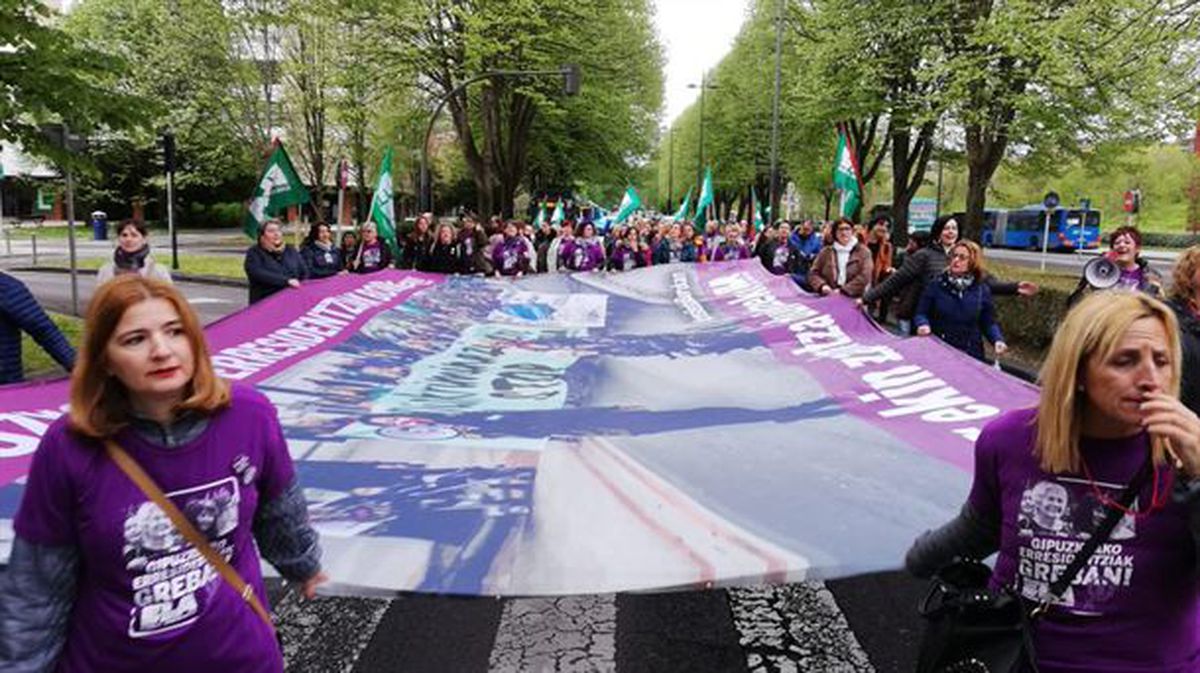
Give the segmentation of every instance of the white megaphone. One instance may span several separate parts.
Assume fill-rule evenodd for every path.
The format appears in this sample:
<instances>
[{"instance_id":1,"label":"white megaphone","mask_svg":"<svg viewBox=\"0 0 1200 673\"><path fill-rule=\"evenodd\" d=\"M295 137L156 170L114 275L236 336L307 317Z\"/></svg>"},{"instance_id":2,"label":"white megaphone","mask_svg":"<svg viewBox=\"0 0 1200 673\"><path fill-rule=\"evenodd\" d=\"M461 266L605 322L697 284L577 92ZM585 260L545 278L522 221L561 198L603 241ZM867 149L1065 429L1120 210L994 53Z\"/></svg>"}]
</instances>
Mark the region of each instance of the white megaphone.
<instances>
[{"instance_id":1,"label":"white megaphone","mask_svg":"<svg viewBox=\"0 0 1200 673\"><path fill-rule=\"evenodd\" d=\"M1107 289L1116 285L1120 279L1120 271L1118 267L1112 260L1105 256L1099 256L1088 262L1083 269L1084 278L1091 287L1097 289Z\"/></svg>"}]
</instances>

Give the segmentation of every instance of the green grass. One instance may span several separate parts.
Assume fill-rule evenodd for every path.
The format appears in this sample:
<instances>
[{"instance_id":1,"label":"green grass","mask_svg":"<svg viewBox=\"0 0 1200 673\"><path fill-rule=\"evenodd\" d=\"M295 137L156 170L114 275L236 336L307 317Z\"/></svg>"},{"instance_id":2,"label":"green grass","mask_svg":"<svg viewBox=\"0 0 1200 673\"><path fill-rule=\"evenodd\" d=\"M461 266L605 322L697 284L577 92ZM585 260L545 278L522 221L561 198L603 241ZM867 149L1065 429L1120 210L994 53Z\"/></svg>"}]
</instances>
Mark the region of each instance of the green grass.
<instances>
[{"instance_id":1,"label":"green grass","mask_svg":"<svg viewBox=\"0 0 1200 673\"><path fill-rule=\"evenodd\" d=\"M987 270L993 275L1005 281L1032 281L1042 287L1051 288L1069 293L1074 290L1080 277L1078 272L1048 270L1043 272L1033 268L1008 264L991 260L987 260L986 265Z\"/></svg>"},{"instance_id":2,"label":"green grass","mask_svg":"<svg viewBox=\"0 0 1200 673\"><path fill-rule=\"evenodd\" d=\"M181 255L179 259L180 263L180 273L192 275L212 276L236 279L245 279L243 263L243 257L234 255ZM80 258L77 263L80 269L98 269L110 260L106 257L102 258ZM155 255L156 262L170 267L170 255L168 251L162 259ZM61 260L52 266L66 266Z\"/></svg>"},{"instance_id":3,"label":"green grass","mask_svg":"<svg viewBox=\"0 0 1200 673\"><path fill-rule=\"evenodd\" d=\"M48 239L63 240L68 237L68 228L64 225L46 225L36 227L30 226L20 227L6 226L5 229L13 239L24 238L28 239L35 235L40 239ZM93 235L91 225L83 220L76 223L75 232L77 240L91 240ZM151 228L149 231L152 238L156 235L166 239L167 231ZM109 241L115 237L115 228L111 222L109 228Z\"/></svg>"},{"instance_id":4,"label":"green grass","mask_svg":"<svg viewBox=\"0 0 1200 673\"><path fill-rule=\"evenodd\" d=\"M64 370L27 334L23 334L22 341L22 352L25 376L29 379L54 377L65 375ZM72 346L78 348L83 323L82 319L66 315L54 313L49 313L50 318L63 333Z\"/></svg>"}]
</instances>

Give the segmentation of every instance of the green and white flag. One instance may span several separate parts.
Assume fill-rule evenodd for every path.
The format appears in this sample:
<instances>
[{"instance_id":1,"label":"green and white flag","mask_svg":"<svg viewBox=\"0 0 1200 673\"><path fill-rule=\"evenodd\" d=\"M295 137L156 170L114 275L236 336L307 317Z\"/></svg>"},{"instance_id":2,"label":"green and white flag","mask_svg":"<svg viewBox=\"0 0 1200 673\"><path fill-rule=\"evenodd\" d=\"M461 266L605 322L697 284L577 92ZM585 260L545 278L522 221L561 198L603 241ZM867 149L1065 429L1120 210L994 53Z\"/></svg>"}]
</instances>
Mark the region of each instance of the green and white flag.
<instances>
[{"instance_id":1,"label":"green and white flag","mask_svg":"<svg viewBox=\"0 0 1200 673\"><path fill-rule=\"evenodd\" d=\"M690 187L688 192L676 213L671 217L672 221L679 222L687 220L690 207L690 199L692 191Z\"/></svg>"},{"instance_id":2,"label":"green and white flag","mask_svg":"<svg viewBox=\"0 0 1200 673\"><path fill-rule=\"evenodd\" d=\"M613 222L619 224L623 222L627 219L637 210L641 207L641 201L639 196L634 188L631 185L626 191Z\"/></svg>"},{"instance_id":3,"label":"green and white flag","mask_svg":"<svg viewBox=\"0 0 1200 673\"><path fill-rule=\"evenodd\" d=\"M392 178L391 170L393 153L392 147L388 147L381 161L378 178L371 206L370 218L376 225L379 236L384 240L388 242L394 252L396 248L396 235Z\"/></svg>"},{"instance_id":4,"label":"green and white flag","mask_svg":"<svg viewBox=\"0 0 1200 673\"><path fill-rule=\"evenodd\" d=\"M751 190L751 196L753 215L753 223L756 231L762 231L765 225L765 224L762 212L762 203L758 200L755 188L752 185Z\"/></svg>"},{"instance_id":5,"label":"green and white flag","mask_svg":"<svg viewBox=\"0 0 1200 673\"><path fill-rule=\"evenodd\" d=\"M551 218L551 225L557 225L561 224L565 216L562 200L560 198L557 202Z\"/></svg>"},{"instance_id":6,"label":"green and white flag","mask_svg":"<svg viewBox=\"0 0 1200 673\"><path fill-rule=\"evenodd\" d=\"M699 227L703 227L707 221L707 208L713 204L714 196L711 168L706 168L705 175L698 200L696 206L696 213L694 218L695 224Z\"/></svg>"},{"instance_id":7,"label":"green and white flag","mask_svg":"<svg viewBox=\"0 0 1200 673\"><path fill-rule=\"evenodd\" d=\"M252 239L257 239L260 228L264 222L276 216L288 206L308 203L310 199L309 193L298 176L281 142L276 141L274 149L262 173L257 186L248 206L248 210L244 222L244 232Z\"/></svg>"},{"instance_id":8,"label":"green and white flag","mask_svg":"<svg viewBox=\"0 0 1200 673\"><path fill-rule=\"evenodd\" d=\"M545 204L540 201L537 205L537 212L533 224L536 230L540 230L545 221Z\"/></svg>"},{"instance_id":9,"label":"green and white flag","mask_svg":"<svg viewBox=\"0 0 1200 673\"><path fill-rule=\"evenodd\" d=\"M833 176L834 187L841 191L840 215L844 217L852 217L862 202L862 194L861 179L853 149L843 129L839 127L838 143Z\"/></svg>"}]
</instances>

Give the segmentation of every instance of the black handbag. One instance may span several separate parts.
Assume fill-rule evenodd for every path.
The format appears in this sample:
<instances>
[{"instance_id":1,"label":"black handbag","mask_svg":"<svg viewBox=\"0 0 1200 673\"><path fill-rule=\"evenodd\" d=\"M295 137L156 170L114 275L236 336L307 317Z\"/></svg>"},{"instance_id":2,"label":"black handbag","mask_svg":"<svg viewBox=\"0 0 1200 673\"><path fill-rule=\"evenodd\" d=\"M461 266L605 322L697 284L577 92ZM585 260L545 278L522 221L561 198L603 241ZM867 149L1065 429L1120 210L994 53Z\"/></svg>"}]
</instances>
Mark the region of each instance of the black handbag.
<instances>
[{"instance_id":1,"label":"black handbag","mask_svg":"<svg viewBox=\"0 0 1200 673\"><path fill-rule=\"evenodd\" d=\"M1121 508L1111 509L1065 570L1051 586L1043 601L1036 604L1021 597L1010 586L994 591L987 588L992 569L978 560L957 560L936 573L925 596L918 605L918 612L927 622L918 657L916 673L1038 673L1037 659L1032 637L1033 624L1068 587L1099 546L1105 542L1128 508L1154 472L1153 459L1149 457L1117 500Z\"/></svg>"}]
</instances>

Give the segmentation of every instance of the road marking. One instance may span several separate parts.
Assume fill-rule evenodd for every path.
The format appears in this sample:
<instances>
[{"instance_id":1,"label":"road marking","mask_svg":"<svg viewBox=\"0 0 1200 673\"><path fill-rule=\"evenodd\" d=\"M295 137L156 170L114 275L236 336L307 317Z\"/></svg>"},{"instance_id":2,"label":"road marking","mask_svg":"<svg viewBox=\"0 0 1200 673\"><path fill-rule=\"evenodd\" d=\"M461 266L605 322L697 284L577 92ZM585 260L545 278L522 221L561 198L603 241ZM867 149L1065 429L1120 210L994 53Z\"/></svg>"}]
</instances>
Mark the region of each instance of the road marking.
<instances>
[{"instance_id":1,"label":"road marking","mask_svg":"<svg viewBox=\"0 0 1200 673\"><path fill-rule=\"evenodd\" d=\"M586 672L615 670L616 630L616 606L614 593L552 598L511 599L506 601L489 661L489 670L494 673Z\"/></svg>"},{"instance_id":2,"label":"road marking","mask_svg":"<svg viewBox=\"0 0 1200 673\"><path fill-rule=\"evenodd\" d=\"M741 635L740 643L746 653L748 669L753 673L798 672L802 671L857 672L875 672L867 655L860 645L831 593L822 582L808 581L794 584L735 588L728 589L729 602L735 625Z\"/></svg>"}]
</instances>

